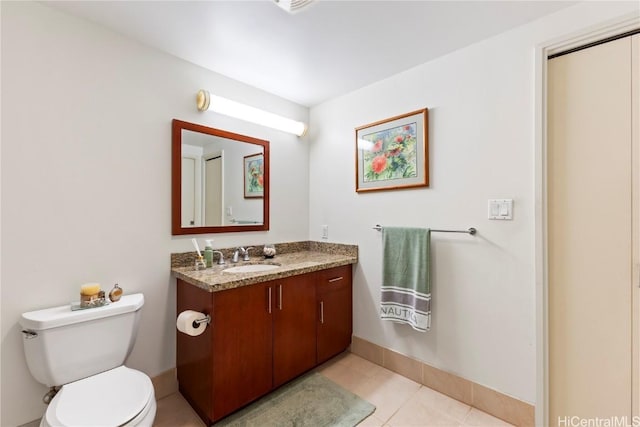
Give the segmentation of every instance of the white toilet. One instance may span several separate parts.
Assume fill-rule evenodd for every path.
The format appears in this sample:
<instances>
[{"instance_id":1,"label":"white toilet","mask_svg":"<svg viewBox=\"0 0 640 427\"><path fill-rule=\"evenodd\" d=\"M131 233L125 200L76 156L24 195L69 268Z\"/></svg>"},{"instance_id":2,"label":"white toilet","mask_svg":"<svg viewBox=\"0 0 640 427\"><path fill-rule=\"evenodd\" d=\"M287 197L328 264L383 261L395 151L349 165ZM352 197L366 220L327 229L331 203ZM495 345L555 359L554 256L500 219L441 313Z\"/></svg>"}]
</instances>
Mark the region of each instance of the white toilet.
<instances>
[{"instance_id":1,"label":"white toilet","mask_svg":"<svg viewBox=\"0 0 640 427\"><path fill-rule=\"evenodd\" d=\"M51 402L39 426L100 427L130 426L151 427L157 411L153 386L148 375L122 365L134 346L141 310L145 298L142 294L124 295L119 301L102 307L72 311L69 305L24 313L19 322L23 329L23 340L27 363L31 373L37 381L48 386L62 386Z\"/></svg>"}]
</instances>

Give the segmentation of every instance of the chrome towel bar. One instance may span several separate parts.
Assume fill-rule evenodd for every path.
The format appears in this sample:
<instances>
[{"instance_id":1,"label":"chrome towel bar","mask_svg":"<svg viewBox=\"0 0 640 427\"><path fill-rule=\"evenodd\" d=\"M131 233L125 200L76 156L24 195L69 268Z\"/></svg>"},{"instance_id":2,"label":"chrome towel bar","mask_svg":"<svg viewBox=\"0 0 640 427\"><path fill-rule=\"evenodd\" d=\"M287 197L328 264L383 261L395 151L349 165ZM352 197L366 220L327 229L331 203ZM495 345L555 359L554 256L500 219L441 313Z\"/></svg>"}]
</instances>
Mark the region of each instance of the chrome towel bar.
<instances>
[{"instance_id":1,"label":"chrome towel bar","mask_svg":"<svg viewBox=\"0 0 640 427\"><path fill-rule=\"evenodd\" d=\"M466 230L452 230L436 229L432 229L429 231L434 232L457 233L464 233L472 235L474 235L477 233L477 229L472 227ZM378 231L382 231L384 227L379 224L377 224L372 228Z\"/></svg>"}]
</instances>

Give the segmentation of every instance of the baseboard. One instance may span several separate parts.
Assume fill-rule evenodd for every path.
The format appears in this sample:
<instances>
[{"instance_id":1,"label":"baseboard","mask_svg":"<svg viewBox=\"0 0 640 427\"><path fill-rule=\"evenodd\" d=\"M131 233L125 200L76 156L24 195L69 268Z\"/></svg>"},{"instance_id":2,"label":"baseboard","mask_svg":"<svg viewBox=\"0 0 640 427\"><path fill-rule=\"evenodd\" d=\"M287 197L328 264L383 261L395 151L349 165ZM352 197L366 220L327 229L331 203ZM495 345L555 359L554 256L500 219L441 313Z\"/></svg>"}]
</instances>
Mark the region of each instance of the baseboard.
<instances>
[{"instance_id":1,"label":"baseboard","mask_svg":"<svg viewBox=\"0 0 640 427\"><path fill-rule=\"evenodd\" d=\"M178 390L178 384L176 374L176 370L177 369L173 368L150 379L153 383L156 400L159 400L177 392Z\"/></svg>"},{"instance_id":2,"label":"baseboard","mask_svg":"<svg viewBox=\"0 0 640 427\"><path fill-rule=\"evenodd\" d=\"M424 363L394 351L354 336L350 348L351 352L374 363L451 397L517 426L535 426L534 406L525 402Z\"/></svg>"}]
</instances>

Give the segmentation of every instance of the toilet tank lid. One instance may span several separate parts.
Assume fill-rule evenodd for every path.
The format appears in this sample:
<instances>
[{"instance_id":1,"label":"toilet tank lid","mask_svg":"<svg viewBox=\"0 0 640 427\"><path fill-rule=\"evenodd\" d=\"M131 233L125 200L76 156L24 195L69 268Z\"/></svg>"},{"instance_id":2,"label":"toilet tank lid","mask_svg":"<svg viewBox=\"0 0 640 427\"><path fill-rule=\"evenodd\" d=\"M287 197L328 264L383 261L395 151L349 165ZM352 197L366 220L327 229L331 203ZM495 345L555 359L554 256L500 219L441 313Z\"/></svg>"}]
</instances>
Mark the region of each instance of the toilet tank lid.
<instances>
[{"instance_id":1,"label":"toilet tank lid","mask_svg":"<svg viewBox=\"0 0 640 427\"><path fill-rule=\"evenodd\" d=\"M103 318L135 311L139 310L144 304L144 295L140 293L123 296L119 301L114 302L102 307L71 311L71 305L66 305L23 313L19 321L22 328L36 331L54 328L77 323Z\"/></svg>"}]
</instances>

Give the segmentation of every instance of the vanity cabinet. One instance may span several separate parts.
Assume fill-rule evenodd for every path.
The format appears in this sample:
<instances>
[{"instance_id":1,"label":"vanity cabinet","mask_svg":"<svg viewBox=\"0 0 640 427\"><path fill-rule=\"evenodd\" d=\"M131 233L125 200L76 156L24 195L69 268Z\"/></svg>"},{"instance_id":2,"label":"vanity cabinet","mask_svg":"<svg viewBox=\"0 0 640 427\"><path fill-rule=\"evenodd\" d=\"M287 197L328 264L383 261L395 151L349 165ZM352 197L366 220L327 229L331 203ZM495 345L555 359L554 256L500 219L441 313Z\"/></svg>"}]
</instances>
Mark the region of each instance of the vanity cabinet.
<instances>
[{"instance_id":1,"label":"vanity cabinet","mask_svg":"<svg viewBox=\"0 0 640 427\"><path fill-rule=\"evenodd\" d=\"M271 301L275 302L273 309L273 383L274 387L281 385L314 367L316 363L316 292L314 284L315 274L305 274L271 282L275 296Z\"/></svg>"},{"instance_id":2,"label":"vanity cabinet","mask_svg":"<svg viewBox=\"0 0 640 427\"><path fill-rule=\"evenodd\" d=\"M269 296L273 291L269 284L259 284L211 294L204 292L213 298L212 323L207 329L211 329L212 353L211 365L207 374L212 375L213 409L212 414L221 414L215 418L225 415L267 393L272 387L272 331L272 309L268 306Z\"/></svg>"},{"instance_id":3,"label":"vanity cabinet","mask_svg":"<svg viewBox=\"0 0 640 427\"><path fill-rule=\"evenodd\" d=\"M177 332L176 366L180 392L204 421L208 425L226 416L346 349L351 342L351 265L319 271L211 293L181 280L177 279L177 311L194 310L211 315L211 323L200 336L193 337Z\"/></svg>"},{"instance_id":4,"label":"vanity cabinet","mask_svg":"<svg viewBox=\"0 0 640 427\"><path fill-rule=\"evenodd\" d=\"M319 364L338 354L350 345L352 333L352 280L351 265L319 271L316 288L318 308L319 312L317 318L317 363Z\"/></svg>"}]
</instances>

